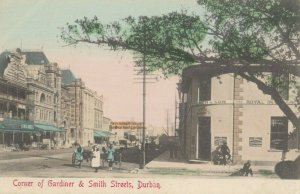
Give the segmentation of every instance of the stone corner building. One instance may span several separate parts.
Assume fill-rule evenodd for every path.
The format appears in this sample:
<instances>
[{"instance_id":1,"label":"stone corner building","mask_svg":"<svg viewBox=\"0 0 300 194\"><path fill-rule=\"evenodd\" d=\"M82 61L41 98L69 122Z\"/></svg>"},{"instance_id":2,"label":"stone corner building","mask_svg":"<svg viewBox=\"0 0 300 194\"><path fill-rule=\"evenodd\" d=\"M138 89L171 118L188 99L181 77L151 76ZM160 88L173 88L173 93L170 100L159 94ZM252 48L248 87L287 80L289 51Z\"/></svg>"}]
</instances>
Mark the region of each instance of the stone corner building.
<instances>
[{"instance_id":1,"label":"stone corner building","mask_svg":"<svg viewBox=\"0 0 300 194\"><path fill-rule=\"evenodd\" d=\"M299 134L292 140L288 140L288 135L293 129L292 125L270 96L264 94L257 88L255 84L247 81L238 76L233 73L221 74L217 76L213 76L205 70L207 68L201 64L184 69L179 89L181 101L179 110L180 118L180 124L179 133L182 149L187 159L192 160L204 160L211 161L215 153L216 148L226 141L229 147L234 163L241 163L247 160L250 160L257 164L262 164L278 162L284 157L291 157L296 156L299 149ZM296 107L297 103L294 99L297 93L287 85L280 93L292 110L299 115L299 111ZM289 81L290 75L285 75L285 79ZM267 74L272 72L264 72ZM288 150L286 154L285 150Z\"/></svg>"}]
</instances>

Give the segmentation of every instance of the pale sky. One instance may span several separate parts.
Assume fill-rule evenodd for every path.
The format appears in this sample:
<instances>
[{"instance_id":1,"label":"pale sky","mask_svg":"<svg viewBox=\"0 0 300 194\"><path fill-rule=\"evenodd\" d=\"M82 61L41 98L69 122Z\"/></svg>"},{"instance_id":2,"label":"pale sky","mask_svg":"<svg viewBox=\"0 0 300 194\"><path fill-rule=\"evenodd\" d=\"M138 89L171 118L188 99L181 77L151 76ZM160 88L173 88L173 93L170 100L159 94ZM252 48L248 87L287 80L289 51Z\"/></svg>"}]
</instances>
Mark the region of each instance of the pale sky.
<instances>
[{"instance_id":1,"label":"pale sky","mask_svg":"<svg viewBox=\"0 0 300 194\"><path fill-rule=\"evenodd\" d=\"M71 23L75 20L85 16L90 17L96 16L105 23L131 16L147 15L147 16L163 14L184 9L201 14L200 9L195 0L81 0L0 0L0 52L16 48L29 49L42 49L46 55L49 61L58 63L61 68L70 68L76 76L82 78L87 87L104 96L104 115L110 118L114 121L122 121L133 120L138 122L142 121L142 84L133 84L139 76L136 76L133 70L134 61L131 54L127 52L121 51L116 52L107 50L90 45L81 45L77 47L62 47L65 45L58 37L60 33L58 27L63 27L67 22ZM155 83L147 85L146 125L150 124L157 127L166 127L167 123L166 112L169 111L170 126L174 120L175 98L177 77L172 77L167 80L160 79Z\"/></svg>"}]
</instances>

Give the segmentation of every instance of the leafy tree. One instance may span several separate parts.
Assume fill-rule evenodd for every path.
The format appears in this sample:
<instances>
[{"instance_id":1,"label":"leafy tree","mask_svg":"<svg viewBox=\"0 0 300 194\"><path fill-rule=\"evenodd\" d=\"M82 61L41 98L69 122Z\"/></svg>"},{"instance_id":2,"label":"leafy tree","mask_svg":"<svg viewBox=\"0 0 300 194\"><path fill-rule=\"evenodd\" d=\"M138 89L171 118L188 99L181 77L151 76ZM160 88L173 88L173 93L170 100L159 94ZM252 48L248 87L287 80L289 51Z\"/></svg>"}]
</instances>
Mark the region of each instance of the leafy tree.
<instances>
[{"instance_id":1,"label":"leafy tree","mask_svg":"<svg viewBox=\"0 0 300 194\"><path fill-rule=\"evenodd\" d=\"M112 50L121 49L131 50L136 55L141 56L141 60L136 63L140 65L145 62L149 71L159 70L167 76L173 74L180 75L183 69L189 65L198 64L209 67L209 71L215 71L216 76L225 73L234 73L251 82L255 83L260 90L271 96L279 107L298 130L300 130L300 120L279 93L286 85L281 76L285 74L291 74L291 79L288 83L297 86L296 79L300 74L300 69L299 65L300 57L299 47L300 43L300 5L299 0L198 0L198 4L206 11L203 19L194 14L188 14L185 10L180 13L174 12L160 16L141 16L137 18L129 17L121 21L105 25L99 21L97 17L91 19L85 18L76 20L74 24L67 24L61 31L61 39L72 46L81 43L89 43L101 46L109 46ZM264 71L276 72L277 76L266 76ZM253 71L254 64L257 68ZM297 100L299 101L299 94Z\"/></svg>"}]
</instances>

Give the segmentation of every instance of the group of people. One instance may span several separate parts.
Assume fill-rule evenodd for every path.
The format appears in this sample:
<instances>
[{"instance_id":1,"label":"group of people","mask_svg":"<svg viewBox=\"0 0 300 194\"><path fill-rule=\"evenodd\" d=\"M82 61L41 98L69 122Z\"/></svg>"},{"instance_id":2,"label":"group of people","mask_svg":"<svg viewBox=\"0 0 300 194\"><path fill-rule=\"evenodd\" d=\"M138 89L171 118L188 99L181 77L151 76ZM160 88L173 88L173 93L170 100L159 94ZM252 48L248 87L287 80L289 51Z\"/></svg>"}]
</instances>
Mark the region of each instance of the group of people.
<instances>
[{"instance_id":1,"label":"group of people","mask_svg":"<svg viewBox=\"0 0 300 194\"><path fill-rule=\"evenodd\" d=\"M101 165L101 152L98 146L97 145L93 145L92 147L91 162L91 167L95 169L95 172L97 172ZM107 158L106 159L108 162L109 166L109 170L111 171L113 166L114 158L115 151L112 144L110 144L107 149L103 148L102 151L106 154ZM83 153L83 148L79 145L78 145L74 152L75 154L75 159L78 163L79 168L81 168L81 164L84 158Z\"/></svg>"},{"instance_id":2,"label":"group of people","mask_svg":"<svg viewBox=\"0 0 300 194\"><path fill-rule=\"evenodd\" d=\"M231 158L230 151L229 147L228 147L226 142L222 142L224 143L219 147L217 151L221 154L221 164L226 165L228 160L232 159ZM248 176L249 173L252 177L253 175L253 174L251 166L250 160L248 160L239 171L238 174L242 176Z\"/></svg>"}]
</instances>

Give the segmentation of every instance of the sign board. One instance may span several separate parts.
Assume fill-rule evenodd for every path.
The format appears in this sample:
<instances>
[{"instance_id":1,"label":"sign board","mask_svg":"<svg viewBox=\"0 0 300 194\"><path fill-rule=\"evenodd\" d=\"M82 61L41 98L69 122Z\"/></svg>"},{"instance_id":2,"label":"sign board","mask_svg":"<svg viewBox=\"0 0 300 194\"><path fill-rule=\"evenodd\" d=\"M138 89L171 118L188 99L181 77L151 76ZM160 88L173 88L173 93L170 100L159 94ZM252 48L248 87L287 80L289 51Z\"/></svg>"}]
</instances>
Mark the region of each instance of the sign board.
<instances>
[{"instance_id":1,"label":"sign board","mask_svg":"<svg viewBox=\"0 0 300 194\"><path fill-rule=\"evenodd\" d=\"M249 137L249 146L252 147L262 147L262 137Z\"/></svg>"},{"instance_id":2,"label":"sign board","mask_svg":"<svg viewBox=\"0 0 300 194\"><path fill-rule=\"evenodd\" d=\"M143 127L143 123L141 122L111 122L110 127L110 129L142 129Z\"/></svg>"},{"instance_id":3,"label":"sign board","mask_svg":"<svg viewBox=\"0 0 300 194\"><path fill-rule=\"evenodd\" d=\"M227 137L217 136L215 137L214 138L214 145L217 146L223 145L224 142L227 142Z\"/></svg>"}]
</instances>

